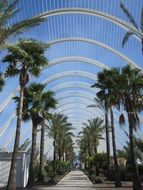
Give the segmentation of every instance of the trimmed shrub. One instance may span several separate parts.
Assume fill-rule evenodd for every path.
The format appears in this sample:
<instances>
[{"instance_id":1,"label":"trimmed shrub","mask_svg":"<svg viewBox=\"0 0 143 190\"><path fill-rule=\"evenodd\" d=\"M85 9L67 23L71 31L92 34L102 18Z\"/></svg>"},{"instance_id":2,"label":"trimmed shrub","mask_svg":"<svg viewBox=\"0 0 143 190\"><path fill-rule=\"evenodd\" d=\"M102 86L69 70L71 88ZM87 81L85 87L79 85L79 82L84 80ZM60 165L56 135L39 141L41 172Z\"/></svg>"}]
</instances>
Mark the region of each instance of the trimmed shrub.
<instances>
[{"instance_id":1,"label":"trimmed shrub","mask_svg":"<svg viewBox=\"0 0 143 190\"><path fill-rule=\"evenodd\" d=\"M103 184L104 183L104 179L101 177L97 176L95 182L96 183Z\"/></svg>"}]
</instances>

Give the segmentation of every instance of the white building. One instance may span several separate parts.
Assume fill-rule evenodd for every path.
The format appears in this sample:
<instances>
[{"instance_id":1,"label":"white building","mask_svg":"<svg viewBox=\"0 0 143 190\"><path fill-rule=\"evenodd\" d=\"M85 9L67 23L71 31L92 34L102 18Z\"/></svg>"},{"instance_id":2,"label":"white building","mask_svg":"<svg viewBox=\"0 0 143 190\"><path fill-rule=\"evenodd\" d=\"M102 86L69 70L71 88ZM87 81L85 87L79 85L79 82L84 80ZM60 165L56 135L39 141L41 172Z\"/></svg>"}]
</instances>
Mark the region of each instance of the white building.
<instances>
[{"instance_id":1,"label":"white building","mask_svg":"<svg viewBox=\"0 0 143 190\"><path fill-rule=\"evenodd\" d=\"M17 174L16 179L17 183L17 187L26 187L28 180L29 171L30 157L31 142L29 141L27 141L20 149L18 157L17 166ZM12 155L11 151L10 153L5 151L1 151L0 154L0 187L3 187L7 185L9 173L10 167Z\"/></svg>"}]
</instances>

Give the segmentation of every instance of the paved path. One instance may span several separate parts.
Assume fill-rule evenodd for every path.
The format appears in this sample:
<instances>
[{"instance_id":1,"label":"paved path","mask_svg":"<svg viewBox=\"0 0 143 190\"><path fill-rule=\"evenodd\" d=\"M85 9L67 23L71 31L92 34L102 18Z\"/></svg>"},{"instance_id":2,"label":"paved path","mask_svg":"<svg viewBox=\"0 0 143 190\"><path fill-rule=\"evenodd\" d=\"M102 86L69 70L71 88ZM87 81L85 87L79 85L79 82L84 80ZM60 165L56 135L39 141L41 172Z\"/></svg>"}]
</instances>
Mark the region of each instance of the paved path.
<instances>
[{"instance_id":1,"label":"paved path","mask_svg":"<svg viewBox=\"0 0 143 190\"><path fill-rule=\"evenodd\" d=\"M93 189L93 185L92 184L82 171L73 171L71 172L62 179L56 186L52 186L47 188L42 188L42 190L47 190L45 189L52 190L89 190Z\"/></svg>"}]
</instances>

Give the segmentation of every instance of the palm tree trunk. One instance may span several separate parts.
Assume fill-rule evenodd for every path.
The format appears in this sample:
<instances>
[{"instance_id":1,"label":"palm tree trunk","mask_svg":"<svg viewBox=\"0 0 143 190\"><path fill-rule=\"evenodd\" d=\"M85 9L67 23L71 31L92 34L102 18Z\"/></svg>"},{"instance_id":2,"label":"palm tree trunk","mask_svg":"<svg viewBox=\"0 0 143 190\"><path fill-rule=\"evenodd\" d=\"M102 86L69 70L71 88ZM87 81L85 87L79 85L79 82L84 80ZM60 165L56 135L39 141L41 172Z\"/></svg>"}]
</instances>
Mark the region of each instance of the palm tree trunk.
<instances>
[{"instance_id":1,"label":"palm tree trunk","mask_svg":"<svg viewBox=\"0 0 143 190\"><path fill-rule=\"evenodd\" d=\"M29 173L28 186L31 187L34 185L35 177L35 173L36 157L36 147L37 131L37 124L35 120L36 119L32 119L33 126L32 133L32 145L31 154L31 158L29 170Z\"/></svg>"},{"instance_id":2,"label":"palm tree trunk","mask_svg":"<svg viewBox=\"0 0 143 190\"><path fill-rule=\"evenodd\" d=\"M108 109L106 109L105 117L105 121L106 133L106 143L107 157L107 176L109 179L110 175L111 166L110 153L110 145L109 134L109 130L108 115Z\"/></svg>"},{"instance_id":3,"label":"palm tree trunk","mask_svg":"<svg viewBox=\"0 0 143 190\"><path fill-rule=\"evenodd\" d=\"M22 115L23 106L24 90L24 86L20 86L20 98L18 111L17 120L16 132L15 139L14 148L12 158L10 171L9 176L8 182L6 190L16 190L16 177L17 161L18 154L20 139L20 131L21 127Z\"/></svg>"},{"instance_id":4,"label":"palm tree trunk","mask_svg":"<svg viewBox=\"0 0 143 190\"><path fill-rule=\"evenodd\" d=\"M133 129L132 116L129 112L128 114L129 130L130 147L130 154L132 165L132 171L133 177L132 175L133 181L133 190L142 190L140 178L137 165L135 153L135 145L134 140Z\"/></svg>"},{"instance_id":5,"label":"palm tree trunk","mask_svg":"<svg viewBox=\"0 0 143 190\"><path fill-rule=\"evenodd\" d=\"M54 149L53 154L53 171L55 174L56 170L56 140L54 138L53 145Z\"/></svg>"},{"instance_id":6,"label":"palm tree trunk","mask_svg":"<svg viewBox=\"0 0 143 190\"><path fill-rule=\"evenodd\" d=\"M42 122L41 131L41 137L40 152L40 163L39 170L39 174L38 178L40 182L43 182L44 180L44 148L45 142L44 144L45 138L44 140L45 136L45 128L44 121Z\"/></svg>"},{"instance_id":7,"label":"palm tree trunk","mask_svg":"<svg viewBox=\"0 0 143 190\"><path fill-rule=\"evenodd\" d=\"M114 117L112 108L110 108L111 120L111 125L112 135L112 139L113 153L114 162L115 174L115 187L121 187L121 183L120 174L119 167L117 159L116 151L116 147L115 132L114 121Z\"/></svg>"}]
</instances>

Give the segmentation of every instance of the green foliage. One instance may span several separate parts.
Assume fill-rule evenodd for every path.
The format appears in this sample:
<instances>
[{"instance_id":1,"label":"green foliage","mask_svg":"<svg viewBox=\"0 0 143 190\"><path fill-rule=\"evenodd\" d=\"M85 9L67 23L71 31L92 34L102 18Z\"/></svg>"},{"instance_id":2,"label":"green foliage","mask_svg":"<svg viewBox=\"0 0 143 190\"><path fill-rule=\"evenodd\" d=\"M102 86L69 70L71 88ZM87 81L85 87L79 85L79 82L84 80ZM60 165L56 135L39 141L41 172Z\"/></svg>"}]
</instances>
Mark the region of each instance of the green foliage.
<instances>
[{"instance_id":1,"label":"green foliage","mask_svg":"<svg viewBox=\"0 0 143 190\"><path fill-rule=\"evenodd\" d=\"M47 47L43 42L41 42L31 39L22 39L24 40L20 40L15 44L10 44L7 46L8 52L8 54L4 57L2 61L5 62L7 62L9 64L6 72L6 76L11 76L20 75L21 73L28 74L26 75L30 74L36 77L38 77L41 72L42 68L48 64L48 60L47 59L44 55L44 53ZM28 78L26 82L27 83L29 78Z\"/></svg>"},{"instance_id":2,"label":"green foliage","mask_svg":"<svg viewBox=\"0 0 143 190\"><path fill-rule=\"evenodd\" d=\"M52 161L47 161L45 167L44 166L45 172L47 177L52 178L56 177L55 176L55 173L53 171L52 163L53 165Z\"/></svg>"},{"instance_id":3,"label":"green foliage","mask_svg":"<svg viewBox=\"0 0 143 190\"><path fill-rule=\"evenodd\" d=\"M20 0L16 0L12 1L9 5L9 1L5 0L1 0L0 3L0 48L1 48L5 47L6 43L10 37L16 36L16 35L21 33L21 32L25 31L25 30L38 25L42 22L46 20L46 19L41 17L43 16L41 15L31 18L25 20L12 24L12 22L9 22L9 19L12 19L16 14L20 12L21 9L17 8L16 8Z\"/></svg>"},{"instance_id":4,"label":"green foliage","mask_svg":"<svg viewBox=\"0 0 143 190\"><path fill-rule=\"evenodd\" d=\"M142 48L142 53L143 51L143 33L142 35L143 29L143 8L142 8L140 21L141 19L140 24L140 28L130 12L128 10L124 5L125 4L121 3L120 6L122 10L127 17L132 26L132 28L128 31L125 33L122 43L122 46L124 46L128 41L131 36L135 36L141 40Z\"/></svg>"},{"instance_id":5,"label":"green foliage","mask_svg":"<svg viewBox=\"0 0 143 190\"><path fill-rule=\"evenodd\" d=\"M99 168L105 168L107 165L107 153L98 153L94 155L93 160L93 164L97 165Z\"/></svg>"},{"instance_id":6,"label":"green foliage","mask_svg":"<svg viewBox=\"0 0 143 190\"><path fill-rule=\"evenodd\" d=\"M89 177L90 181L94 184L98 184L96 183L101 184L105 181L104 180L103 177L96 176L95 174L93 174L89 175Z\"/></svg>"}]
</instances>

